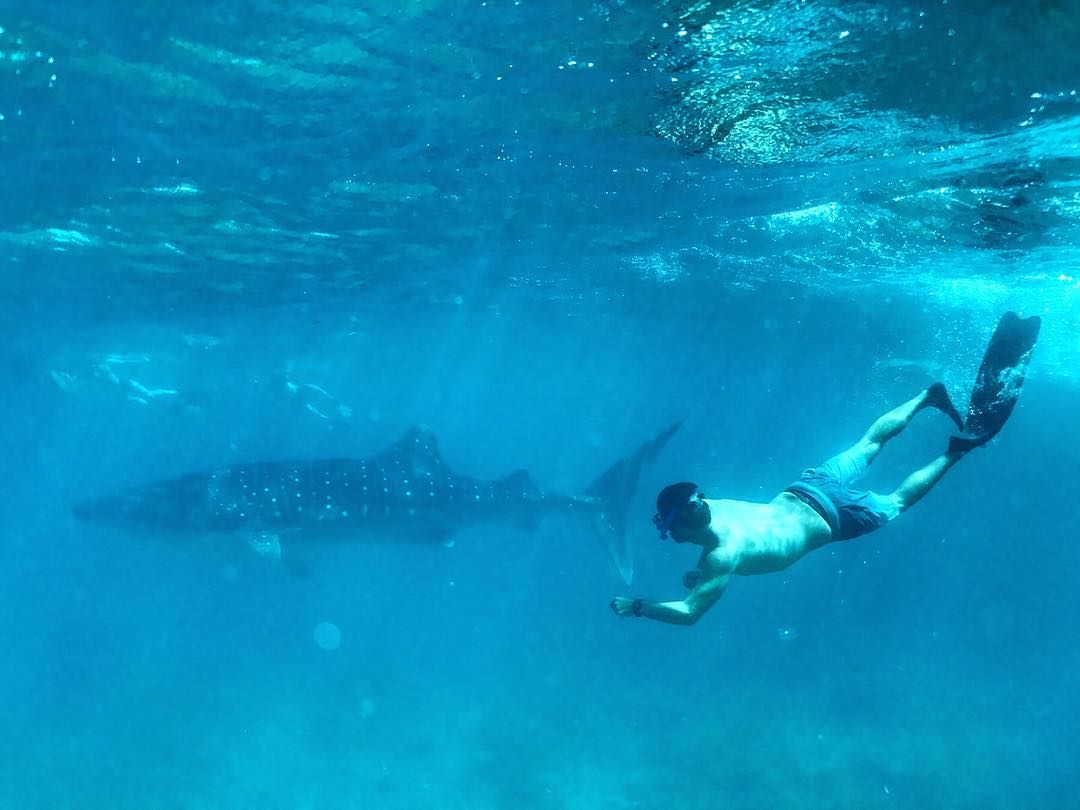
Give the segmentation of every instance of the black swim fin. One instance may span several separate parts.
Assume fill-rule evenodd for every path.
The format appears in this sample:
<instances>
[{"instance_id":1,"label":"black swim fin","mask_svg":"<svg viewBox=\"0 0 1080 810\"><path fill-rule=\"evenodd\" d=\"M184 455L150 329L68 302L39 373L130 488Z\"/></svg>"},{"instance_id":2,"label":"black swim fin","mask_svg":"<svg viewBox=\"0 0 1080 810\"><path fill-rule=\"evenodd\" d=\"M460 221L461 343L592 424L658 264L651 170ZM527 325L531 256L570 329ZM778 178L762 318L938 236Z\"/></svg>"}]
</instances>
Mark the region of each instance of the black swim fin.
<instances>
[{"instance_id":1,"label":"black swim fin","mask_svg":"<svg viewBox=\"0 0 1080 810\"><path fill-rule=\"evenodd\" d=\"M984 444L994 437L1006 423L1016 404L1025 378L1028 363L1039 334L1041 320L1037 315L1022 319L1014 312L1008 311L1001 318L985 352L972 393L964 426L965 436L954 436L949 439L948 452L964 452Z\"/></svg>"}]
</instances>

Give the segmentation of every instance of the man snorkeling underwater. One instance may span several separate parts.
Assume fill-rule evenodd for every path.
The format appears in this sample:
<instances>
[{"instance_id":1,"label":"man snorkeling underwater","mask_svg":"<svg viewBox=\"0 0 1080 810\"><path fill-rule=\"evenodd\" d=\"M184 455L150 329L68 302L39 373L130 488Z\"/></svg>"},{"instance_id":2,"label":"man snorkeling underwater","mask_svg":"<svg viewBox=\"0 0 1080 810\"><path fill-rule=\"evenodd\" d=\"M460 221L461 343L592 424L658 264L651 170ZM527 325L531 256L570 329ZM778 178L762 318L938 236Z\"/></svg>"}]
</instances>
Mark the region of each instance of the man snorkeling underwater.
<instances>
[{"instance_id":1,"label":"man snorkeling underwater","mask_svg":"<svg viewBox=\"0 0 1080 810\"><path fill-rule=\"evenodd\" d=\"M670 536L675 542L699 545L702 551L696 568L683 577L689 592L681 601L655 602L639 598L617 597L609 604L617 616L642 617L672 624L693 625L720 599L733 576L771 573L788 567L806 554L829 543L858 537L880 528L921 500L967 452L986 443L1001 429L1015 405L1039 327L1038 317L1021 319L1009 311L1002 319L988 348L973 391L966 420L956 411L943 384L935 383L914 398L878 418L852 448L807 471L768 503L707 499L694 482L670 484L659 493L654 521L662 539ZM883 495L851 487L890 439L901 433L919 411L929 407L946 413L965 436L952 436L945 452L906 478L891 494Z\"/></svg>"}]
</instances>

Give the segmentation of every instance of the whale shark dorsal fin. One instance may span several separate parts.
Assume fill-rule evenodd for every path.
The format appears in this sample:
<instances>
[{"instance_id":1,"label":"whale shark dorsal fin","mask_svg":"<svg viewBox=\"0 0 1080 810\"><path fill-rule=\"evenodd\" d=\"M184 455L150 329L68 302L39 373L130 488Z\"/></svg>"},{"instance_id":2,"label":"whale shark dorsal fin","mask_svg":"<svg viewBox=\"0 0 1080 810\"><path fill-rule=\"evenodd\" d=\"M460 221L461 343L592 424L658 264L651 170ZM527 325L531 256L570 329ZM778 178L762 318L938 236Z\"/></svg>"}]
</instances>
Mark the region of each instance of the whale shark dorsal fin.
<instances>
[{"instance_id":1,"label":"whale shark dorsal fin","mask_svg":"<svg viewBox=\"0 0 1080 810\"><path fill-rule=\"evenodd\" d=\"M280 538L278 534L273 532L258 532L248 535L247 542L250 548L263 558L276 563L281 561L282 555Z\"/></svg>"},{"instance_id":2,"label":"whale shark dorsal fin","mask_svg":"<svg viewBox=\"0 0 1080 810\"><path fill-rule=\"evenodd\" d=\"M402 460L413 475L417 476L426 474L439 475L447 473L447 467L440 453L435 435L431 430L423 426L415 426L407 430L384 454Z\"/></svg>"}]
</instances>

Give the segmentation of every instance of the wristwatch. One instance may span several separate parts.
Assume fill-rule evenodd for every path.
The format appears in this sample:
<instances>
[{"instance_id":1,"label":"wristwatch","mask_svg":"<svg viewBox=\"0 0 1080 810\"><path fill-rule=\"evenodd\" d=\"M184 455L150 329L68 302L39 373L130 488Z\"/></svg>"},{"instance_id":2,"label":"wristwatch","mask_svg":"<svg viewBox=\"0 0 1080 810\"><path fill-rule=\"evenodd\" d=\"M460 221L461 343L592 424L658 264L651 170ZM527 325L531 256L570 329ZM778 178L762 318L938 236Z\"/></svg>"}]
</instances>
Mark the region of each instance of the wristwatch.
<instances>
[{"instance_id":1,"label":"wristwatch","mask_svg":"<svg viewBox=\"0 0 1080 810\"><path fill-rule=\"evenodd\" d=\"M641 617L642 615L643 600L640 598L635 598L632 603L632 614L636 617Z\"/></svg>"}]
</instances>

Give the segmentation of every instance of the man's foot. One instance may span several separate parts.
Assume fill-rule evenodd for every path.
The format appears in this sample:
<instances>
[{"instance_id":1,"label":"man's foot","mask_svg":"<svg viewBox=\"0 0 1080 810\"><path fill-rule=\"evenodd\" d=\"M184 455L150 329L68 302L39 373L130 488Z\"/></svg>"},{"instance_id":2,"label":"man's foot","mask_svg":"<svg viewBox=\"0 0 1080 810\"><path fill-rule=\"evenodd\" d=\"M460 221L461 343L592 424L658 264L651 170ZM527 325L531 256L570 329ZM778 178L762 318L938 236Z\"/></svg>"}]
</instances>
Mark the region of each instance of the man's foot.
<instances>
[{"instance_id":1,"label":"man's foot","mask_svg":"<svg viewBox=\"0 0 1080 810\"><path fill-rule=\"evenodd\" d=\"M951 401L944 384L940 382L936 382L931 385L927 391L925 402L926 406L933 407L941 411L951 418L956 425L958 430L964 431L964 420Z\"/></svg>"}]
</instances>

